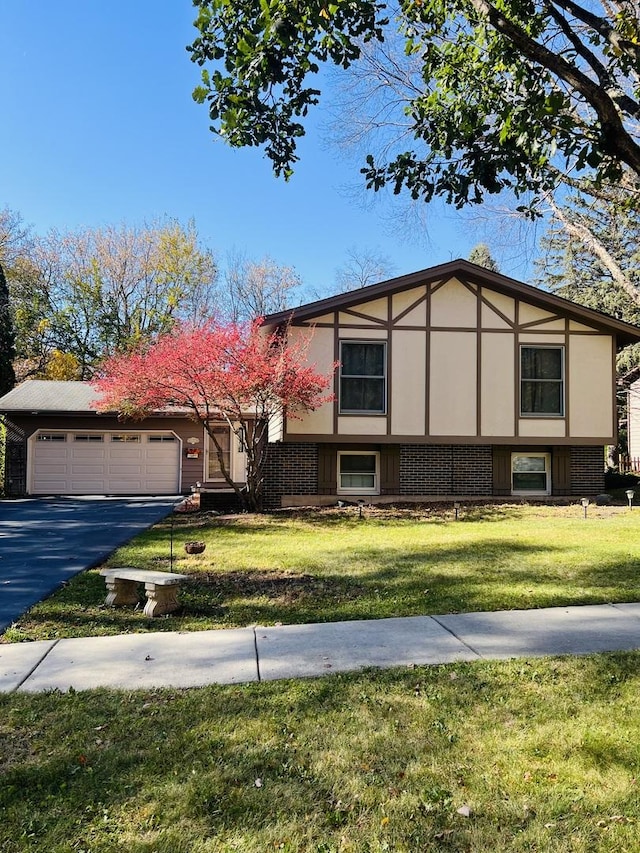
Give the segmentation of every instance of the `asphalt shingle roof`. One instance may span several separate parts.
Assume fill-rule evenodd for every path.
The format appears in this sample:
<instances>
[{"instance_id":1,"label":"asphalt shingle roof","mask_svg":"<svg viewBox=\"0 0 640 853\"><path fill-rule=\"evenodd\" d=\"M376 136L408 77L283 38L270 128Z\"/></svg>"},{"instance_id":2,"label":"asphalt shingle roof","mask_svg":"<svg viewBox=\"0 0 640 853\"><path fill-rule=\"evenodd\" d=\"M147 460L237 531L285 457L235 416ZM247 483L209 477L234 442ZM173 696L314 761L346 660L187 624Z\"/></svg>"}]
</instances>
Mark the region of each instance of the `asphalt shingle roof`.
<instances>
[{"instance_id":1,"label":"asphalt shingle roof","mask_svg":"<svg viewBox=\"0 0 640 853\"><path fill-rule=\"evenodd\" d=\"M100 398L97 392L88 382L72 381L29 380L22 383L0 398L0 411L13 412L94 412L91 403Z\"/></svg>"}]
</instances>

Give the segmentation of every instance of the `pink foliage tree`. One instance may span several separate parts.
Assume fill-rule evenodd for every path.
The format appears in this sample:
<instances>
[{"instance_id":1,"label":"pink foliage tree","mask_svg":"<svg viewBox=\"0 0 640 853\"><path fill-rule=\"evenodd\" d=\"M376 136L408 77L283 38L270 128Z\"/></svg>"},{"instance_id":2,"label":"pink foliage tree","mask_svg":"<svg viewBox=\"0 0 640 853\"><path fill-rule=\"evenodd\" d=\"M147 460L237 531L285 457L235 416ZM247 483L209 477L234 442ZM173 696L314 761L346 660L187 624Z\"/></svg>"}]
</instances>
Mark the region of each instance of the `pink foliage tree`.
<instances>
[{"instance_id":1,"label":"pink foliage tree","mask_svg":"<svg viewBox=\"0 0 640 853\"><path fill-rule=\"evenodd\" d=\"M285 328L268 335L258 322L243 325L208 323L202 326L183 325L128 353L114 355L103 363L99 375L93 382L101 396L95 407L100 411L116 411L123 417L142 418L155 411L176 407L188 411L191 417L204 427L216 449L220 468L225 479L241 499L245 508L253 511L261 509L268 430L271 421L284 415L299 417L334 397L328 392L333 370L327 375L319 374L307 360L310 337L296 336L292 341ZM226 423L246 451L246 485L234 483L214 427L222 421Z\"/></svg>"}]
</instances>

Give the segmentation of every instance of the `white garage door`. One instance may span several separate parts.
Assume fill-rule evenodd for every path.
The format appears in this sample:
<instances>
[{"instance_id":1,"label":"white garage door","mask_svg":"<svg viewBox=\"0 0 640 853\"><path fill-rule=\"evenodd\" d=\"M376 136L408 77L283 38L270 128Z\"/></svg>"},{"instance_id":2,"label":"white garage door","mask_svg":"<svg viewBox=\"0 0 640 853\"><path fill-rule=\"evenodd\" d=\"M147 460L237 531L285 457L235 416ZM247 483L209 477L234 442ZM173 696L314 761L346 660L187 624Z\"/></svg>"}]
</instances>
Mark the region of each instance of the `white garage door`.
<instances>
[{"instance_id":1,"label":"white garage door","mask_svg":"<svg viewBox=\"0 0 640 853\"><path fill-rule=\"evenodd\" d=\"M180 441L171 433L117 432L82 432L42 431L30 438L31 464L31 494L176 494L179 490Z\"/></svg>"}]
</instances>

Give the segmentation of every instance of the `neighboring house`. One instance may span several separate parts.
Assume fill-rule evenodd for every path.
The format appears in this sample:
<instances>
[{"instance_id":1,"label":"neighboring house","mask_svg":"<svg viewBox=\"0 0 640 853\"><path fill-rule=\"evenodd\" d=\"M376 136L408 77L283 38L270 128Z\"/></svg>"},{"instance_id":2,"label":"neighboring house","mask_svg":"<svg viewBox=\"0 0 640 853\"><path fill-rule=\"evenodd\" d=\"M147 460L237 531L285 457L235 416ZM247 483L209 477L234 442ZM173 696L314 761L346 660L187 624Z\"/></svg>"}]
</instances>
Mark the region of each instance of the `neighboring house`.
<instances>
[{"instance_id":1,"label":"neighboring house","mask_svg":"<svg viewBox=\"0 0 640 853\"><path fill-rule=\"evenodd\" d=\"M624 377L625 381L621 392L627 394L627 446L632 468L637 472L640 468L640 368L635 368Z\"/></svg>"},{"instance_id":2,"label":"neighboring house","mask_svg":"<svg viewBox=\"0 0 640 853\"><path fill-rule=\"evenodd\" d=\"M140 421L119 420L116 414L99 414L91 407L97 396L90 383L31 380L24 382L0 399L0 408L9 428L6 471L6 491L8 495L96 494L172 494L187 492L199 482L208 488L229 488L220 471L218 458L204 429L180 411L166 411ZM225 450L232 477L239 483L244 483L244 452L232 438L229 427L221 423L214 426Z\"/></svg>"},{"instance_id":3,"label":"neighboring house","mask_svg":"<svg viewBox=\"0 0 640 853\"><path fill-rule=\"evenodd\" d=\"M329 503L339 500L513 496L532 497L592 495L604 489L604 446L617 442L615 354L620 348L640 341L640 329L465 261L460 260L266 317L267 328L290 323L289 335L314 329L310 358L321 372L337 360L341 363L335 379L335 401L299 420L285 419L279 443L270 444L265 489L269 505Z\"/></svg>"},{"instance_id":4,"label":"neighboring house","mask_svg":"<svg viewBox=\"0 0 640 853\"><path fill-rule=\"evenodd\" d=\"M617 442L615 356L618 349L640 341L640 329L464 261L456 261L266 317L267 329L288 325L288 335L313 333L308 359L323 373L340 361L335 377L335 401L299 419L285 417L272 425L264 485L266 507L334 503L338 500L391 500L522 496L531 497L594 495L604 489L604 446ZM207 489L228 489L203 429L179 411L161 412L142 421L120 421L115 414L97 414L91 407L95 391L85 382L25 382L0 399L0 409L9 427L7 482L9 494L150 494L188 492L198 481ZM235 482L244 483L244 453L227 425L217 425Z\"/></svg>"}]
</instances>

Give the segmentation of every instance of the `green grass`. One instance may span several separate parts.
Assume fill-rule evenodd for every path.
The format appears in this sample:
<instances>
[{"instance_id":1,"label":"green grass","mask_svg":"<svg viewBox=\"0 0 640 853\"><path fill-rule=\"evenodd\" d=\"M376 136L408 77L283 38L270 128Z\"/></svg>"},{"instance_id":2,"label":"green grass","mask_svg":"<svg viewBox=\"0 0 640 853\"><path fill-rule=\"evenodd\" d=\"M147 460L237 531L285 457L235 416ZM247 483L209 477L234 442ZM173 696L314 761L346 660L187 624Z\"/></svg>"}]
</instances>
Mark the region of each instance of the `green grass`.
<instances>
[{"instance_id":1,"label":"green grass","mask_svg":"<svg viewBox=\"0 0 640 853\"><path fill-rule=\"evenodd\" d=\"M357 509L314 511L259 516L241 515L224 520L204 515L173 517L174 562L170 562L171 520L159 524L113 554L107 564L180 571L192 577L181 589L182 612L166 618L148 619L138 609L104 609L105 583L96 570L82 574L19 620L4 636L4 642L156 630L199 630L261 624L314 622L640 600L640 513L620 506L590 507L585 521L581 506L545 506L503 505L465 508L458 522L444 509L368 510L360 521ZM182 545L193 538L206 541L205 553L188 557Z\"/></svg>"},{"instance_id":2,"label":"green grass","mask_svg":"<svg viewBox=\"0 0 640 853\"><path fill-rule=\"evenodd\" d=\"M290 853L393 853L536 851L540 853L623 853L638 850L640 747L640 652L575 658L461 664L283 682L180 691L59 693L0 696L0 848L5 853L209 853L283 851Z\"/></svg>"}]
</instances>

